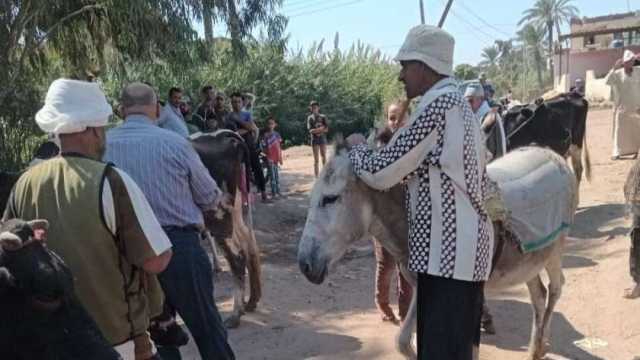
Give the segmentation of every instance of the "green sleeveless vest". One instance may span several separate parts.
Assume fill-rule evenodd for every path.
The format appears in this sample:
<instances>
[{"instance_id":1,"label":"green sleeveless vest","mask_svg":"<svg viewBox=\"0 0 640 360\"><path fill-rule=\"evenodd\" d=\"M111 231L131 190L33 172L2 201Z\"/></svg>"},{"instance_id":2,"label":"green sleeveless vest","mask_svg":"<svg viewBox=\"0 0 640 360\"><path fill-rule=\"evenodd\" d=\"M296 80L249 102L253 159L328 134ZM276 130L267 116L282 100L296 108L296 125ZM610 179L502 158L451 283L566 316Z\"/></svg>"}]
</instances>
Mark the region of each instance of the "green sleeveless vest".
<instances>
[{"instance_id":1,"label":"green sleeveless vest","mask_svg":"<svg viewBox=\"0 0 640 360\"><path fill-rule=\"evenodd\" d=\"M58 156L35 166L27 171L18 181L15 187L14 204L15 214L24 219L47 219L50 224L47 240L48 247L60 255L72 270L75 280L75 290L80 300L95 320L108 341L113 344L120 344L147 330L150 316L150 306L145 289L144 273L127 262L123 254L123 248L107 228L102 213L101 198L103 181L107 181L105 174L108 164L77 156Z\"/></svg>"}]
</instances>

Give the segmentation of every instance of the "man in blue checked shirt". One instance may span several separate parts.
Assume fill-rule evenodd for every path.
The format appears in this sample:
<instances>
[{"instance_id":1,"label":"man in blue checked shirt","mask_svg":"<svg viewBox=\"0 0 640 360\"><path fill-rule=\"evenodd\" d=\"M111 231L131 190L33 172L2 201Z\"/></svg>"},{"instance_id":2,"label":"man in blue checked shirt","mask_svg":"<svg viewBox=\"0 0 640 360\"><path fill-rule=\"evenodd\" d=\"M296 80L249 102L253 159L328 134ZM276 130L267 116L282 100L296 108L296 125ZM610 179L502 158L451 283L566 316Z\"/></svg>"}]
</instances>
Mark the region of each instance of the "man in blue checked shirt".
<instances>
[{"instance_id":1,"label":"man in blue checked shirt","mask_svg":"<svg viewBox=\"0 0 640 360\"><path fill-rule=\"evenodd\" d=\"M125 118L124 124L107 132L107 150L104 161L112 162L129 173L142 190L173 246L174 256L165 271L158 276L166 296L166 301L174 307L185 322L197 345L202 359L234 359L234 354L227 341L227 334L216 306L213 295L214 291L211 262L201 245L199 228L204 224L203 211L214 210L223 195L188 141L180 135L157 126L158 103L156 95L151 87L140 83L128 85L122 92L121 101Z\"/></svg>"}]
</instances>

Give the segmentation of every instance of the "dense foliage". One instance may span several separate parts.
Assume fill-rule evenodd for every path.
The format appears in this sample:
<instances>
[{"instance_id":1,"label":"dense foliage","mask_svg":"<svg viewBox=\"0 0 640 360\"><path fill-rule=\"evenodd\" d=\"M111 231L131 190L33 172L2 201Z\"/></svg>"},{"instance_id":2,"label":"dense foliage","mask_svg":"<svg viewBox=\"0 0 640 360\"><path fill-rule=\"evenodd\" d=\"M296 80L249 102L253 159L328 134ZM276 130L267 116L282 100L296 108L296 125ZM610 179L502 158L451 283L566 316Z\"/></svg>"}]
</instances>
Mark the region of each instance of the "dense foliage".
<instances>
[{"instance_id":1,"label":"dense foliage","mask_svg":"<svg viewBox=\"0 0 640 360\"><path fill-rule=\"evenodd\" d=\"M22 168L29 159L34 146L45 136L35 126L34 115L41 106L47 88L52 80L61 76L85 79L93 78L102 83L111 101L115 102L121 88L131 81L145 81L154 85L164 99L170 86L181 86L197 105L199 101L199 89L207 83L227 92L236 90L252 92L258 96L255 113L259 121L269 114L275 115L279 121L281 132L288 144L299 144L308 140L304 122L309 101L315 99L323 105L322 111L330 118L332 131L349 132L368 128L381 113L384 102L398 95L397 69L377 52L364 45L356 45L348 52L324 51L322 42L307 52L287 50L287 40L283 36L287 20L277 12L282 1L154 0L129 1L123 0L9 0L0 4L0 90L0 170L16 170ZM228 30L229 38L212 37L210 25L222 21ZM198 39L194 30L193 19L204 21L208 28L206 40ZM251 37L257 27L263 35L259 40Z\"/></svg>"}]
</instances>

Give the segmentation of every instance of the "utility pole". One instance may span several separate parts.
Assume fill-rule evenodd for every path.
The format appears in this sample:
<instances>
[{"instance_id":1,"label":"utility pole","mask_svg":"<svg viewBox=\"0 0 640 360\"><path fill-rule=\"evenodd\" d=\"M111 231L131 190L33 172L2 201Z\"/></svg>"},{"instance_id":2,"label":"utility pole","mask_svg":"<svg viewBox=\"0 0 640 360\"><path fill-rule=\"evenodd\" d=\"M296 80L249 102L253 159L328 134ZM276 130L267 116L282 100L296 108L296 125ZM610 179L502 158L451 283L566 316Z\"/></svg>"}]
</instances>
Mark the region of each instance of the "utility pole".
<instances>
[{"instance_id":1,"label":"utility pole","mask_svg":"<svg viewBox=\"0 0 640 360\"><path fill-rule=\"evenodd\" d=\"M425 20L424 5L423 0L420 0L419 2L421 18L421 24L423 25L425 24Z\"/></svg>"},{"instance_id":2,"label":"utility pole","mask_svg":"<svg viewBox=\"0 0 640 360\"><path fill-rule=\"evenodd\" d=\"M438 28L442 28L447 17L450 9L452 5L453 1L454 0L448 0L448 1L438 24Z\"/></svg>"}]
</instances>

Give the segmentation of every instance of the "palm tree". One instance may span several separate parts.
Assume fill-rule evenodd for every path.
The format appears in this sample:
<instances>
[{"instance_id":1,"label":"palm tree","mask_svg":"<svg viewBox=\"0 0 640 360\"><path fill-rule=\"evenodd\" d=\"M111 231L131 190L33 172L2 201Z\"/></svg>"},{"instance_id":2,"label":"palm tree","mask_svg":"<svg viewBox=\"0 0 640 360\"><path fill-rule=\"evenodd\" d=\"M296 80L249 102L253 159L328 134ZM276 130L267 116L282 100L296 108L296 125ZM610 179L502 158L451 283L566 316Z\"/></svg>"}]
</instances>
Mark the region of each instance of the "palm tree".
<instances>
[{"instance_id":1,"label":"palm tree","mask_svg":"<svg viewBox=\"0 0 640 360\"><path fill-rule=\"evenodd\" d=\"M481 54L482 60L480 64L482 67L492 68L496 66L500 55L500 52L497 46L491 46L483 49Z\"/></svg>"},{"instance_id":2,"label":"palm tree","mask_svg":"<svg viewBox=\"0 0 640 360\"><path fill-rule=\"evenodd\" d=\"M518 25L526 24L531 24L540 27L546 27L548 44L548 55L553 57L553 32L555 27L559 39L560 33L560 26L578 15L579 11L577 7L570 4L573 0L537 0L533 7L523 12L523 16ZM551 75L553 78L553 65L551 68Z\"/></svg>"},{"instance_id":3,"label":"palm tree","mask_svg":"<svg viewBox=\"0 0 640 360\"><path fill-rule=\"evenodd\" d=\"M218 22L223 22L228 29L233 45L240 45L240 41L250 36L252 30L259 25L265 25L270 38L281 38L287 23L287 18L276 12L282 6L283 0L190 0L188 3L192 8L195 18L202 21L204 25L205 40L209 42L213 41L213 25Z\"/></svg>"},{"instance_id":4,"label":"palm tree","mask_svg":"<svg viewBox=\"0 0 640 360\"><path fill-rule=\"evenodd\" d=\"M543 89L544 85L543 81L542 70L544 65L543 57L544 47L545 29L542 27L537 27L531 24L526 24L518 33L518 38L526 48L527 51L531 51L533 55L533 58L536 69L538 84L540 89Z\"/></svg>"},{"instance_id":5,"label":"palm tree","mask_svg":"<svg viewBox=\"0 0 640 360\"><path fill-rule=\"evenodd\" d=\"M513 43L511 39L505 41L503 40L497 40L495 41L495 45L499 52L499 63L502 67L503 66L510 60L512 54L513 48Z\"/></svg>"}]
</instances>

